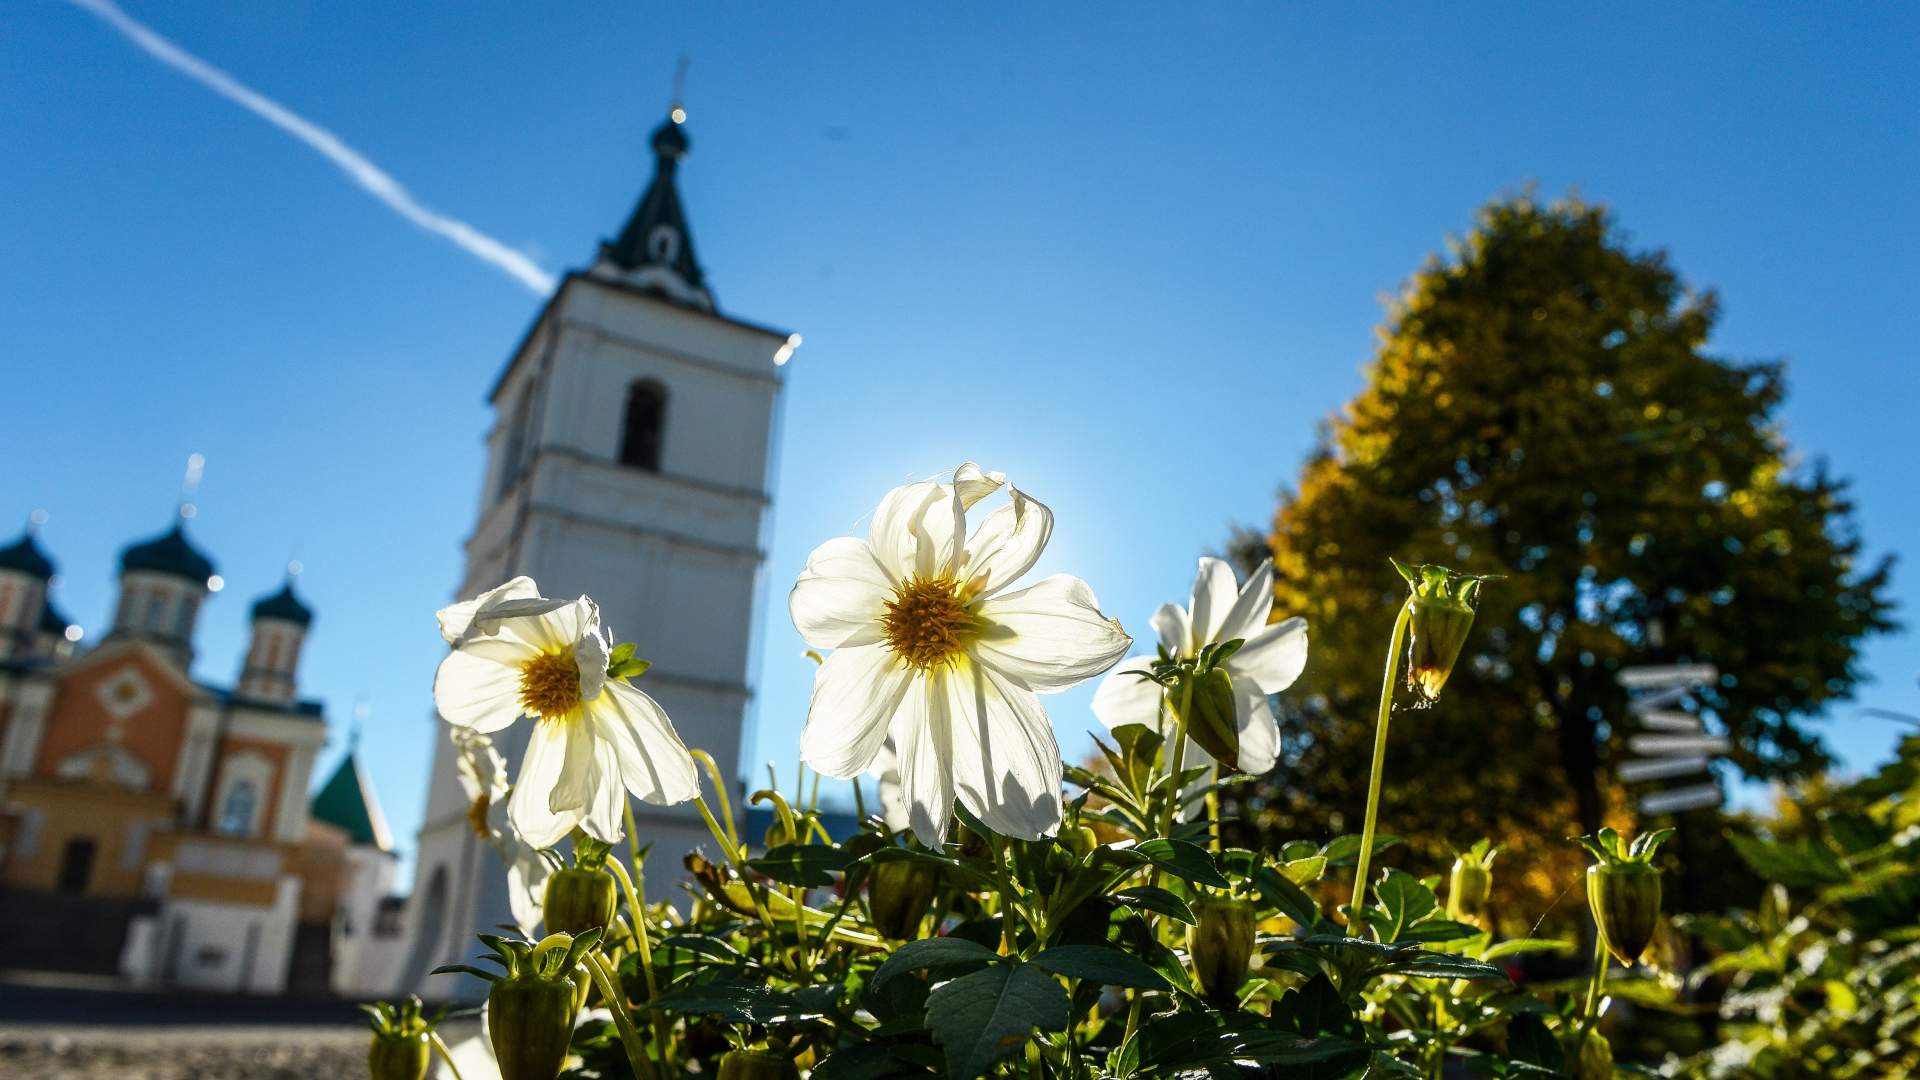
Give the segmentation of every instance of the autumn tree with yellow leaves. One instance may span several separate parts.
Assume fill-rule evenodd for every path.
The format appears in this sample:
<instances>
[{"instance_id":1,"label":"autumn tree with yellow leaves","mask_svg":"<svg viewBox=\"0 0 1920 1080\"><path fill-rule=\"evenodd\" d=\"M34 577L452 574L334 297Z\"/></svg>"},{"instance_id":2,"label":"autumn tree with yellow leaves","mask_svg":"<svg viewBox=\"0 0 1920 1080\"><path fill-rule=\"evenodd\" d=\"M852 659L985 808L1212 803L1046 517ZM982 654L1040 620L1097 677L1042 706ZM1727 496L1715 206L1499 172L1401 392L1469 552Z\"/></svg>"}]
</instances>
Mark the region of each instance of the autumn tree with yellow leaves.
<instances>
[{"instance_id":1,"label":"autumn tree with yellow leaves","mask_svg":"<svg viewBox=\"0 0 1920 1080\"><path fill-rule=\"evenodd\" d=\"M1294 486L1283 492L1269 535L1236 546L1243 559L1274 557L1278 616L1305 614L1314 630L1313 659L1295 692L1280 700L1286 737L1282 768L1239 800L1245 826L1292 838L1359 821L1380 672L1379 639L1406 595L1387 560L1441 561L1466 572L1507 576L1484 594L1480 621L1455 674L1468 707L1419 711L1405 694L1395 719L1384 820L1399 834L1466 845L1480 835L1548 844L1631 815L1613 771L1632 723L1616 675L1624 665L1711 662L1724 675L1698 695L1708 729L1732 739L1731 763L1746 777L1793 779L1820 773L1830 759L1809 719L1854 690L1862 638L1891 628L1887 560L1865 566L1844 483L1792 456L1777 415L1786 390L1782 363L1734 363L1707 352L1718 309L1714 293L1690 291L1662 253L1631 250L1605 208L1571 201L1546 206L1525 195L1488 204L1472 233L1421 269L1392 307L1365 388L1330 424ZM1530 858L1548 880L1566 878Z\"/></svg>"}]
</instances>

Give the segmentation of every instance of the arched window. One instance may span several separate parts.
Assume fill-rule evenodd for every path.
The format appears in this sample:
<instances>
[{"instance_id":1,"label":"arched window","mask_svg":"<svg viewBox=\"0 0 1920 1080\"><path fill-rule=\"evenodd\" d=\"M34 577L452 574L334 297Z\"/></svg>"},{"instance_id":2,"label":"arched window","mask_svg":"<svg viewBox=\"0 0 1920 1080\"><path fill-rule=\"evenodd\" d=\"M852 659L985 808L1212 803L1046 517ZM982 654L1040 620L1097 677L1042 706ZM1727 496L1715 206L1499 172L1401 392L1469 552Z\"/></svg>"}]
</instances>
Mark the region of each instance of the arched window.
<instances>
[{"instance_id":1,"label":"arched window","mask_svg":"<svg viewBox=\"0 0 1920 1080\"><path fill-rule=\"evenodd\" d=\"M258 788L251 780L238 780L230 786L221 807L218 822L218 831L224 835L237 836L246 836L251 834L258 797Z\"/></svg>"},{"instance_id":2,"label":"arched window","mask_svg":"<svg viewBox=\"0 0 1920 1080\"><path fill-rule=\"evenodd\" d=\"M659 472L667 395L666 388L654 380L640 380L630 385L626 406L624 428L619 460L621 465Z\"/></svg>"}]
</instances>

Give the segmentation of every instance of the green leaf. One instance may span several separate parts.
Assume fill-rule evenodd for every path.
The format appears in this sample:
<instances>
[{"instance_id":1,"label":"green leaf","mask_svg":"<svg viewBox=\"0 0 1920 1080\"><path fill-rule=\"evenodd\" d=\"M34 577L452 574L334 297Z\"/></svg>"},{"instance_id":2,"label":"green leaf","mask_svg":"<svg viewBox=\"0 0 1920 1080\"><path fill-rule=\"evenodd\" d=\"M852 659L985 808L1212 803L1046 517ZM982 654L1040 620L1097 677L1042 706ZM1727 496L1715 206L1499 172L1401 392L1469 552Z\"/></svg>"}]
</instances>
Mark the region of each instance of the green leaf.
<instances>
[{"instance_id":1,"label":"green leaf","mask_svg":"<svg viewBox=\"0 0 1920 1080\"><path fill-rule=\"evenodd\" d=\"M1136 1052L1139 1070L1148 1074L1174 1073L1209 1065L1225 1065L1239 1060L1271 1065L1308 1065L1354 1054L1356 1050L1364 1052L1366 1045L1338 1037L1311 1038L1244 1014L1231 1015L1212 1012L1175 1013L1150 1022L1140 1031Z\"/></svg>"},{"instance_id":2,"label":"green leaf","mask_svg":"<svg viewBox=\"0 0 1920 1080\"><path fill-rule=\"evenodd\" d=\"M1850 879L1848 873L1833 853L1823 845L1811 840L1803 840L1792 843L1769 841L1729 831L1728 838L1737 853L1762 879L1796 887L1841 883Z\"/></svg>"},{"instance_id":3,"label":"green leaf","mask_svg":"<svg viewBox=\"0 0 1920 1080\"><path fill-rule=\"evenodd\" d=\"M1385 917L1373 920L1382 940L1388 942L1398 941L1404 931L1438 909L1438 901L1431 890L1414 877L1399 870L1387 869L1375 890L1379 910Z\"/></svg>"},{"instance_id":4,"label":"green leaf","mask_svg":"<svg viewBox=\"0 0 1920 1080\"><path fill-rule=\"evenodd\" d=\"M1327 861L1327 865L1340 866L1351 866L1356 864L1361 845L1361 837L1356 834L1347 834L1335 838L1322 848L1320 853ZM1401 838L1391 835L1375 834L1373 854L1377 856L1381 852L1399 843Z\"/></svg>"},{"instance_id":5,"label":"green leaf","mask_svg":"<svg viewBox=\"0 0 1920 1080\"><path fill-rule=\"evenodd\" d=\"M811 1080L891 1080L902 1077L921 1077L933 1075L928 1069L914 1065L901 1059L903 1047L877 1042L850 1047L838 1051L821 1061L810 1073Z\"/></svg>"},{"instance_id":6,"label":"green leaf","mask_svg":"<svg viewBox=\"0 0 1920 1080\"><path fill-rule=\"evenodd\" d=\"M1507 1031L1508 1053L1515 1062L1553 1071L1558 1076L1565 1066L1564 1050L1538 1014L1527 1013L1516 1016L1509 1024Z\"/></svg>"},{"instance_id":7,"label":"green leaf","mask_svg":"<svg viewBox=\"0 0 1920 1080\"><path fill-rule=\"evenodd\" d=\"M870 979L870 985L878 987L896 976L910 971L954 968L996 963L1004 959L991 948L963 938L949 936L912 941L903 945L884 961Z\"/></svg>"},{"instance_id":8,"label":"green leaf","mask_svg":"<svg viewBox=\"0 0 1920 1080\"><path fill-rule=\"evenodd\" d=\"M1398 941L1431 944L1466 940L1480 935L1482 931L1473 925L1442 918L1425 920L1407 928L1398 935Z\"/></svg>"},{"instance_id":9,"label":"green leaf","mask_svg":"<svg viewBox=\"0 0 1920 1080\"><path fill-rule=\"evenodd\" d=\"M1318 854L1309 857L1288 860L1279 869L1284 877L1295 885L1302 886L1318 881L1323 875L1328 864L1327 858Z\"/></svg>"},{"instance_id":10,"label":"green leaf","mask_svg":"<svg viewBox=\"0 0 1920 1080\"><path fill-rule=\"evenodd\" d=\"M1035 1027L1052 1032L1067 1028L1072 1006L1064 989L1049 973L1030 965L1012 966L998 965L943 983L928 996L927 1022L934 1039L945 1050L949 1080L975 1080L1025 1045Z\"/></svg>"},{"instance_id":11,"label":"green leaf","mask_svg":"<svg viewBox=\"0 0 1920 1080\"><path fill-rule=\"evenodd\" d=\"M1553 939L1520 938L1502 941L1487 949L1481 958L1491 961L1518 954L1538 952L1573 952L1576 946L1570 942Z\"/></svg>"},{"instance_id":12,"label":"green leaf","mask_svg":"<svg viewBox=\"0 0 1920 1080\"><path fill-rule=\"evenodd\" d=\"M722 939L708 935L687 933L669 936L658 941L653 947L656 952L675 950L684 950L698 955L731 963L741 960L741 954L728 943Z\"/></svg>"},{"instance_id":13,"label":"green leaf","mask_svg":"<svg viewBox=\"0 0 1920 1080\"><path fill-rule=\"evenodd\" d=\"M1134 850L1165 872L1193 883L1228 889L1231 883L1221 874L1212 857L1204 848L1187 841L1165 838L1158 838L1138 845Z\"/></svg>"},{"instance_id":14,"label":"green leaf","mask_svg":"<svg viewBox=\"0 0 1920 1080\"><path fill-rule=\"evenodd\" d=\"M1197 924L1197 919L1186 902L1167 890L1152 886L1136 886L1113 894L1110 899L1119 904L1157 913L1190 925Z\"/></svg>"},{"instance_id":15,"label":"green leaf","mask_svg":"<svg viewBox=\"0 0 1920 1080\"><path fill-rule=\"evenodd\" d=\"M844 871L853 857L837 847L823 844L785 844L772 849L759 858L748 860L747 866L782 884L813 888L830 886L834 883L833 872Z\"/></svg>"},{"instance_id":16,"label":"green leaf","mask_svg":"<svg viewBox=\"0 0 1920 1080\"><path fill-rule=\"evenodd\" d=\"M1029 961L1033 965L1063 976L1094 981L1106 985L1156 990L1167 989L1168 982L1145 962L1115 948L1099 945L1060 945L1043 951Z\"/></svg>"},{"instance_id":17,"label":"green leaf","mask_svg":"<svg viewBox=\"0 0 1920 1080\"><path fill-rule=\"evenodd\" d=\"M751 984L727 981L716 981L679 989L647 1003L650 1008L664 1011L710 1015L741 1023L770 1024L820 1018L830 1014L837 987L813 988L831 991L824 999L818 994L801 995L773 989L762 983Z\"/></svg>"}]
</instances>

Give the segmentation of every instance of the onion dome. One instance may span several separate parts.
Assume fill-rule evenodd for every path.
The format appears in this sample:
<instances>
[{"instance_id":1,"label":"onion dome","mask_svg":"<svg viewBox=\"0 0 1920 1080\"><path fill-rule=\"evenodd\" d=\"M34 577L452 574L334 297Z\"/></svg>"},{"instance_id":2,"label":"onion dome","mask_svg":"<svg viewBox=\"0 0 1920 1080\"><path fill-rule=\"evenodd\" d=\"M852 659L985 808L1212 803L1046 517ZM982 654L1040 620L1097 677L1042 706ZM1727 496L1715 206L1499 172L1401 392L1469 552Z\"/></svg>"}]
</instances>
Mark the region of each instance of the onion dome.
<instances>
[{"instance_id":1,"label":"onion dome","mask_svg":"<svg viewBox=\"0 0 1920 1080\"><path fill-rule=\"evenodd\" d=\"M39 631L50 634L64 636L71 625L71 621L55 607L50 598L43 604L38 624Z\"/></svg>"},{"instance_id":2,"label":"onion dome","mask_svg":"<svg viewBox=\"0 0 1920 1080\"><path fill-rule=\"evenodd\" d=\"M256 620L263 619L272 619L295 623L303 627L309 626L314 618L311 609L295 594L291 577L278 591L259 600L252 606L252 618Z\"/></svg>"},{"instance_id":3,"label":"onion dome","mask_svg":"<svg viewBox=\"0 0 1920 1080\"><path fill-rule=\"evenodd\" d=\"M168 574L195 582L204 587L215 572L214 564L190 543L184 534L184 523L176 523L169 531L155 538L130 546L123 551L121 558L121 572L144 571Z\"/></svg>"},{"instance_id":4,"label":"onion dome","mask_svg":"<svg viewBox=\"0 0 1920 1080\"><path fill-rule=\"evenodd\" d=\"M695 252L685 212L676 183L677 166L691 145L683 129L684 112L677 107L653 133L650 140L655 159L655 173L618 237L602 246L601 258L637 284L659 290L673 301L711 311L714 306Z\"/></svg>"},{"instance_id":5,"label":"onion dome","mask_svg":"<svg viewBox=\"0 0 1920 1080\"><path fill-rule=\"evenodd\" d=\"M26 531L12 544L0 550L0 570L13 571L27 574L43 581L50 579L55 571L54 563L39 549L34 532Z\"/></svg>"}]
</instances>

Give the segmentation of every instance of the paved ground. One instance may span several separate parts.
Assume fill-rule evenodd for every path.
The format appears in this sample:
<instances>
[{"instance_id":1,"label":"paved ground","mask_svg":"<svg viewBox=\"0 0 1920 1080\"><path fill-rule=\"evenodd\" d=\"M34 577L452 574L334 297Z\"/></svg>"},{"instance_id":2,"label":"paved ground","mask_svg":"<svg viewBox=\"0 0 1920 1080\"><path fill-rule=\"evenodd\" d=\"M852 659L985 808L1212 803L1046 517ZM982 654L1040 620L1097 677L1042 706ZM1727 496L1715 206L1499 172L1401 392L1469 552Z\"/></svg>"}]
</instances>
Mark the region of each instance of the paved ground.
<instances>
[{"instance_id":1,"label":"paved ground","mask_svg":"<svg viewBox=\"0 0 1920 1080\"><path fill-rule=\"evenodd\" d=\"M29 1080L358 1080L366 1076L367 1026L352 1002L126 990L109 981L0 973L0 1079ZM457 1041L471 1028L471 1024L447 1026L448 1037Z\"/></svg>"}]
</instances>

